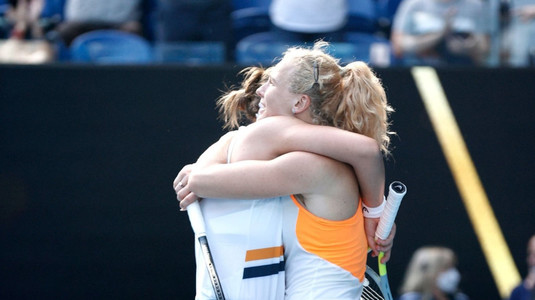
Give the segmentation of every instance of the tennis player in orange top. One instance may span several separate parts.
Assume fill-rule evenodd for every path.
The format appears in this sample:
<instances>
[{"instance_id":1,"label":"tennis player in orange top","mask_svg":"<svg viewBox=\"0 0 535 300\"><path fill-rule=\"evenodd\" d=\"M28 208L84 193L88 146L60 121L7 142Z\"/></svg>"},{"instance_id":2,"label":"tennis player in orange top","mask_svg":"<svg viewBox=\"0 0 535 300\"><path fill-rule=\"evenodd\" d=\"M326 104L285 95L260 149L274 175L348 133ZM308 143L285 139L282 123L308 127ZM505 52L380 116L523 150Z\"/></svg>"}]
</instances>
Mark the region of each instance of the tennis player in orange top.
<instances>
[{"instance_id":1,"label":"tennis player in orange top","mask_svg":"<svg viewBox=\"0 0 535 300\"><path fill-rule=\"evenodd\" d=\"M368 244L375 250L391 250L388 242L386 248L377 248L366 236L373 236L383 200L384 186L384 172L382 158L374 170L361 153L388 152L389 137L387 116L391 109L387 104L384 90L379 80L365 63L357 61L342 68L334 58L323 51L327 43L319 42L312 49L292 48L285 53L283 58L270 72L268 81L258 89L260 100L257 122L224 137L203 155L197 164L182 171L174 181L182 209L198 197L247 199L292 195L282 202L283 222L282 230L286 264L286 299L358 299L362 290ZM362 200L369 202L366 230L362 210L364 204ZM364 191L352 168L341 161L351 163L365 187L376 186ZM348 158L356 149L361 154L355 159ZM229 165L221 157L229 153ZM372 161L378 157L371 154ZM323 154L333 159L312 153ZM298 150L310 152L289 152ZM315 126L309 124L330 125Z\"/></svg>"}]
</instances>

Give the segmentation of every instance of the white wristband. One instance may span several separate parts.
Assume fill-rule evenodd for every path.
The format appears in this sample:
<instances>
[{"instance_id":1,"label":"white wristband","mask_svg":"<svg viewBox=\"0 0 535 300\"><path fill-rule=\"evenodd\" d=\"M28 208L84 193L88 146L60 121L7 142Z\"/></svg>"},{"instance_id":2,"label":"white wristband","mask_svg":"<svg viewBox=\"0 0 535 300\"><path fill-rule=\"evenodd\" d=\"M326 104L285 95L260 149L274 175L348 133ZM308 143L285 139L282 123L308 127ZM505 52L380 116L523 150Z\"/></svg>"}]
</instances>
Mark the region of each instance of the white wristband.
<instances>
[{"instance_id":1,"label":"white wristband","mask_svg":"<svg viewBox=\"0 0 535 300\"><path fill-rule=\"evenodd\" d=\"M382 203L379 206L375 207L369 207L364 204L365 203L362 204L363 208L363 216L366 218L377 218L381 217L382 214L386 204L386 200L384 196Z\"/></svg>"}]
</instances>

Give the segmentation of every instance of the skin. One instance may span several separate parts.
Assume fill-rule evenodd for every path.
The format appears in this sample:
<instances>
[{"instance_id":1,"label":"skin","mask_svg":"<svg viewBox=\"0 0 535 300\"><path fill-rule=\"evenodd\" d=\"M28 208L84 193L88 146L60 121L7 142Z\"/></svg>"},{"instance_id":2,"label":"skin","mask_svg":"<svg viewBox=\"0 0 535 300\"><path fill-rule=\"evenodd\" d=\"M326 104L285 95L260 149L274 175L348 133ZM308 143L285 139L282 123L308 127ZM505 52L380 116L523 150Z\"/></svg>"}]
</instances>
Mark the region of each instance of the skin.
<instances>
[{"instance_id":1,"label":"skin","mask_svg":"<svg viewBox=\"0 0 535 300\"><path fill-rule=\"evenodd\" d=\"M359 187L352 169L348 165L326 157L306 152L284 152L308 149L291 148L298 145L303 146L299 141L308 139L305 145L318 148L330 143L339 152L329 156L336 158L347 156L348 149L355 149L354 144L343 144L338 147L337 140L342 135L350 135L354 142L357 135L363 145L365 157L369 155L370 161L378 161L377 157L381 157L379 167L369 167L372 177L383 178L375 181L375 195L371 196L379 206L382 200L384 181L384 171L381 155L375 140L331 127L306 124L312 122L310 111L310 99L307 95L291 93L287 85L293 66L283 61L270 74L270 79L256 92L261 98L257 122L240 131L227 134L205 152L195 164L185 167L175 179L174 185L182 209L200 197L249 198L261 198L294 194L299 194L298 198L309 211L318 216L332 220L342 220L351 217L356 211L358 204L355 200L359 198ZM384 241L379 241L380 245L375 244L374 235L378 219L365 219L367 236L375 256L378 251L386 251L384 262L388 261L395 228L389 238ZM232 164L226 164L226 150L231 139L236 139L231 159ZM327 138L321 143L316 143L319 136ZM354 167L360 162L354 160ZM312 127L316 130L307 129Z\"/></svg>"}]
</instances>

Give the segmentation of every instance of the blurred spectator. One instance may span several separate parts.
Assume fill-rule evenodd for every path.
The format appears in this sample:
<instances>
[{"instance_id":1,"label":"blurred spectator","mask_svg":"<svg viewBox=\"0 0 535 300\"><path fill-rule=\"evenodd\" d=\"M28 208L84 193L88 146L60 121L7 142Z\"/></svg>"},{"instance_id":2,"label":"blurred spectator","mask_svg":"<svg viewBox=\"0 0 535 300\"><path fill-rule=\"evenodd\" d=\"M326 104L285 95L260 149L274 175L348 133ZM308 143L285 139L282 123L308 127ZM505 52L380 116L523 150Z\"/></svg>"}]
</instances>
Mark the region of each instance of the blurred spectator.
<instances>
[{"instance_id":1,"label":"blurred spectator","mask_svg":"<svg viewBox=\"0 0 535 300\"><path fill-rule=\"evenodd\" d=\"M400 5L394 18L391 40L394 54L403 61L405 65L480 65L484 64L490 48L489 21L490 15L487 6L478 0L403 0Z\"/></svg>"},{"instance_id":2,"label":"blurred spectator","mask_svg":"<svg viewBox=\"0 0 535 300\"><path fill-rule=\"evenodd\" d=\"M527 257L528 273L526 277L523 282L518 285L512 292L509 300L531 300L535 299L535 234L530 239L528 243L527 252Z\"/></svg>"},{"instance_id":3,"label":"blurred spectator","mask_svg":"<svg viewBox=\"0 0 535 300\"><path fill-rule=\"evenodd\" d=\"M156 39L160 41L222 41L230 39L230 19L231 3L227 0L157 0L157 18Z\"/></svg>"},{"instance_id":4,"label":"blurred spectator","mask_svg":"<svg viewBox=\"0 0 535 300\"><path fill-rule=\"evenodd\" d=\"M422 247L414 253L408 266L402 286L400 290L401 295L399 300L444 300L448 299L455 300L469 300L468 296L460 292L458 287L461 277L460 273L456 268L456 255L451 249L443 247Z\"/></svg>"},{"instance_id":5,"label":"blurred spectator","mask_svg":"<svg viewBox=\"0 0 535 300\"><path fill-rule=\"evenodd\" d=\"M231 7L231 1L227 0L158 0L156 5L157 9L157 18L155 38L157 42L210 41L224 42L227 48L231 48L232 34L230 19Z\"/></svg>"},{"instance_id":6,"label":"blurred spectator","mask_svg":"<svg viewBox=\"0 0 535 300\"><path fill-rule=\"evenodd\" d=\"M342 30L347 20L348 10L348 6L345 0L333 0L329 1L321 0L273 0L269 11L271 20L274 26L274 30L278 38L287 41L309 42L311 43L319 39L331 42L337 42L342 41L343 37Z\"/></svg>"},{"instance_id":7,"label":"blurred spectator","mask_svg":"<svg viewBox=\"0 0 535 300\"><path fill-rule=\"evenodd\" d=\"M143 32L143 28L141 20L143 15L142 8L142 0L67 0L65 6L65 19L57 28L57 32L59 36L67 46L79 35L90 31L102 29L115 29L141 35Z\"/></svg>"},{"instance_id":8,"label":"blurred spectator","mask_svg":"<svg viewBox=\"0 0 535 300\"><path fill-rule=\"evenodd\" d=\"M44 4L44 0L10 0L10 5L6 13L8 21L11 25L11 31L7 40L1 41L0 46L0 62L5 63L40 63L49 62L54 60L54 52L52 47L43 37L43 29L40 24L40 17Z\"/></svg>"},{"instance_id":9,"label":"blurred spectator","mask_svg":"<svg viewBox=\"0 0 535 300\"><path fill-rule=\"evenodd\" d=\"M505 28L503 47L506 64L511 66L518 67L535 66L535 0L512 0L509 4L508 17L508 23Z\"/></svg>"}]
</instances>

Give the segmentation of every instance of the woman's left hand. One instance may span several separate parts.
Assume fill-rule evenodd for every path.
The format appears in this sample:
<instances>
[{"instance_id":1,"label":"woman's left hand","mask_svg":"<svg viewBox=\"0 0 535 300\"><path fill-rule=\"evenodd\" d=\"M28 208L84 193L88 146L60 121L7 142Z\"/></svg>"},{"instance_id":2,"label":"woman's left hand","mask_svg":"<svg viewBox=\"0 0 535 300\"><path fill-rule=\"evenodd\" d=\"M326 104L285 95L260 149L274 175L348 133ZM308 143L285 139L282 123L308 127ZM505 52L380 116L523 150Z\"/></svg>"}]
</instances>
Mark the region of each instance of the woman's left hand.
<instances>
[{"instance_id":1,"label":"woman's left hand","mask_svg":"<svg viewBox=\"0 0 535 300\"><path fill-rule=\"evenodd\" d=\"M372 250L372 256L375 257L379 255L379 252L384 252L384 256L381 262L384 263L388 262L390 258L393 245L393 241L395 236L396 230L396 226L397 225L393 224L391 231L389 235L385 240L377 239L375 238L375 234L379 222L379 218L364 218L365 231L366 233L369 248Z\"/></svg>"}]
</instances>

